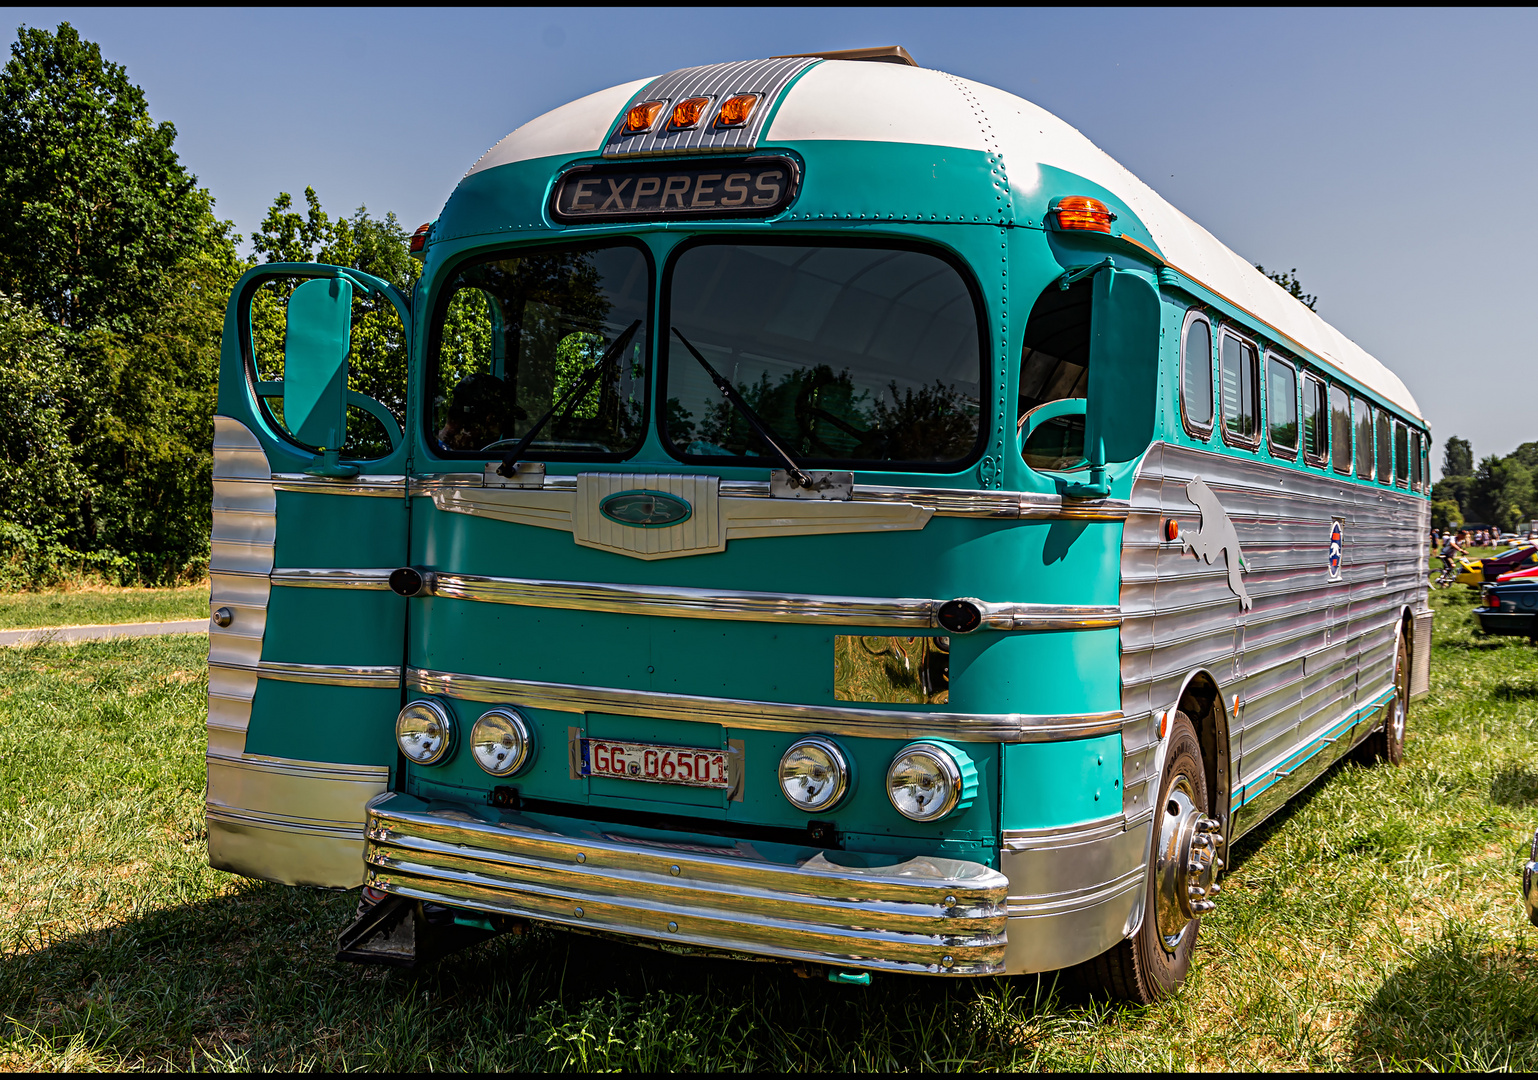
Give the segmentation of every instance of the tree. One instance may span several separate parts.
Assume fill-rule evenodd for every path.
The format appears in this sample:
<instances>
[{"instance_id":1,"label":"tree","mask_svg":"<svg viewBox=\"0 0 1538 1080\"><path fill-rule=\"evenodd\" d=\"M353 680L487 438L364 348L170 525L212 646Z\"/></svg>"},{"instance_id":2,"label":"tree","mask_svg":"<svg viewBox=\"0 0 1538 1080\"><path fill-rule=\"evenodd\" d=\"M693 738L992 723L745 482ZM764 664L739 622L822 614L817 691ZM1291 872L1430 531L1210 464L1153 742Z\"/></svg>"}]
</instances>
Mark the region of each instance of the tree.
<instances>
[{"instance_id":1,"label":"tree","mask_svg":"<svg viewBox=\"0 0 1538 1080\"><path fill-rule=\"evenodd\" d=\"M1481 461L1473 481L1470 497L1474 518L1506 530L1514 530L1519 522L1527 520L1528 511L1538 507L1535 500L1532 474L1519 462L1490 455Z\"/></svg>"},{"instance_id":2,"label":"tree","mask_svg":"<svg viewBox=\"0 0 1538 1080\"><path fill-rule=\"evenodd\" d=\"M1471 493L1474 480L1472 476L1445 476L1432 486L1432 498L1434 502L1441 501L1450 502L1458 507L1460 512L1460 520L1470 520L1472 513Z\"/></svg>"},{"instance_id":3,"label":"tree","mask_svg":"<svg viewBox=\"0 0 1538 1080\"><path fill-rule=\"evenodd\" d=\"M1296 276L1297 272L1296 268L1283 272L1277 272L1267 271L1261 264L1256 264L1256 269L1281 287L1311 311L1315 310L1318 297L1304 292Z\"/></svg>"},{"instance_id":4,"label":"tree","mask_svg":"<svg viewBox=\"0 0 1538 1080\"><path fill-rule=\"evenodd\" d=\"M1460 476L1474 476L1474 461L1471 443L1455 435L1448 438L1445 446L1442 470L1443 477Z\"/></svg>"},{"instance_id":5,"label":"tree","mask_svg":"<svg viewBox=\"0 0 1538 1080\"><path fill-rule=\"evenodd\" d=\"M98 45L82 39L69 23L60 23L56 33L22 26L0 79L0 249L0 287L60 327L76 332L98 327L127 334L158 297L163 279L202 239L213 201L181 164L172 148L176 133L173 124L152 122L143 91L128 80L124 66L104 61Z\"/></svg>"},{"instance_id":6,"label":"tree","mask_svg":"<svg viewBox=\"0 0 1538 1080\"><path fill-rule=\"evenodd\" d=\"M1457 502L1450 500L1434 500L1431 504L1431 521L1432 527L1445 531L1451 529L1457 529L1463 524L1464 518Z\"/></svg>"}]
</instances>

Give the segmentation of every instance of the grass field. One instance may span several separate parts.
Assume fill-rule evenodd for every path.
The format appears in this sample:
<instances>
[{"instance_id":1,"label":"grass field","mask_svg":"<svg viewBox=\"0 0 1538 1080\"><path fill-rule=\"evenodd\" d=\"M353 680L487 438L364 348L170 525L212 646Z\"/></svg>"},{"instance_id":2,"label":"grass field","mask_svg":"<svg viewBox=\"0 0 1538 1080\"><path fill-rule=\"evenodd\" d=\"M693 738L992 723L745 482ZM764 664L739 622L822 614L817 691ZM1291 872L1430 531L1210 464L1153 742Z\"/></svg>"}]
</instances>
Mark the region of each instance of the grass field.
<instances>
[{"instance_id":1,"label":"grass field","mask_svg":"<svg viewBox=\"0 0 1538 1080\"><path fill-rule=\"evenodd\" d=\"M201 635L0 651L0 1069L928 1069L1538 1069L1538 934L1523 917L1516 876L1538 817L1538 653L1524 641L1476 637L1465 589L1435 594L1438 616L1431 696L1413 710L1403 768L1336 766L1302 799L1238 844L1219 909L1204 922L1193 977L1179 996L1149 1009L1065 999L1047 978L952 983L886 976L867 989L802 980L779 966L693 961L553 932L491 941L418 978L335 963L333 937L350 916L356 896L248 882L207 868L202 815L205 647Z\"/></svg>"},{"instance_id":2,"label":"grass field","mask_svg":"<svg viewBox=\"0 0 1538 1080\"><path fill-rule=\"evenodd\" d=\"M207 584L175 588L121 588L106 586L89 586L61 591L0 593L0 630L41 627L70 626L177 620L207 617L209 592Z\"/></svg>"}]
</instances>

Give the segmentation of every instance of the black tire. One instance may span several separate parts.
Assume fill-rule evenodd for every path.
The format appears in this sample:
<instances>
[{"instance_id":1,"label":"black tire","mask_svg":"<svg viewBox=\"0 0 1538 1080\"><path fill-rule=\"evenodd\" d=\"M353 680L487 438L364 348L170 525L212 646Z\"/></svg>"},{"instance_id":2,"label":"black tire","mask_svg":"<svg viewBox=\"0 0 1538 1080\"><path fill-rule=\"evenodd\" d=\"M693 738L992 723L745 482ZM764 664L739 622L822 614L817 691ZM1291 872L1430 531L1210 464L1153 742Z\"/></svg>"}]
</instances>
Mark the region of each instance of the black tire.
<instances>
[{"instance_id":1,"label":"black tire","mask_svg":"<svg viewBox=\"0 0 1538 1080\"><path fill-rule=\"evenodd\" d=\"M1395 687L1395 699L1382 726L1372 732L1354 751L1355 761L1370 766L1385 762L1394 766L1402 765L1409 706L1410 657L1404 634L1401 633L1396 652L1394 683Z\"/></svg>"},{"instance_id":2,"label":"black tire","mask_svg":"<svg viewBox=\"0 0 1538 1080\"><path fill-rule=\"evenodd\" d=\"M1200 926L1199 916L1186 924L1173 951L1165 947L1158 924L1158 888L1155 857L1150 857L1147 871L1144 915L1138 931L1103 954L1083 964L1074 972L1080 982L1111 997L1147 1005L1173 993L1186 979ZM1194 727L1183 712L1176 713L1161 778L1154 826L1157 850L1162 816L1171 805L1171 795L1183 782L1197 808L1206 813L1209 806L1202 752Z\"/></svg>"}]
</instances>

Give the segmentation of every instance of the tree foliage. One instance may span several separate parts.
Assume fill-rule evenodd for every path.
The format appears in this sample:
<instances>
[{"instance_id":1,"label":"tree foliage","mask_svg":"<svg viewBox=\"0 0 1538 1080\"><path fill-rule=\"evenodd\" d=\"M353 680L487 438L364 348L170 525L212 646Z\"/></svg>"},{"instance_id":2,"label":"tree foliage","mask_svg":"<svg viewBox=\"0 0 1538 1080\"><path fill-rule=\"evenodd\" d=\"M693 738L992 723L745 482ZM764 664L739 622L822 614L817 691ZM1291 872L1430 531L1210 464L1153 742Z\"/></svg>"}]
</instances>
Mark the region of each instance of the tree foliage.
<instances>
[{"instance_id":1,"label":"tree foliage","mask_svg":"<svg viewBox=\"0 0 1538 1080\"><path fill-rule=\"evenodd\" d=\"M1256 264L1255 268L1282 288L1312 311L1316 309L1317 295L1305 293L1296 276L1297 272L1296 267L1286 272L1267 271L1261 264Z\"/></svg>"},{"instance_id":2,"label":"tree foliage","mask_svg":"<svg viewBox=\"0 0 1538 1080\"><path fill-rule=\"evenodd\" d=\"M1471 477L1474 473L1474 460L1471 442L1455 435L1446 440L1443 459L1442 472L1443 477Z\"/></svg>"},{"instance_id":3,"label":"tree foliage","mask_svg":"<svg viewBox=\"0 0 1538 1080\"><path fill-rule=\"evenodd\" d=\"M1507 457L1487 456L1474 466L1470 441L1453 435L1447 440L1443 460L1443 478L1433 486L1433 517L1435 521L1438 506L1448 504L1457 511L1458 523L1469 522L1515 531L1538 515L1538 442L1524 443Z\"/></svg>"}]
</instances>

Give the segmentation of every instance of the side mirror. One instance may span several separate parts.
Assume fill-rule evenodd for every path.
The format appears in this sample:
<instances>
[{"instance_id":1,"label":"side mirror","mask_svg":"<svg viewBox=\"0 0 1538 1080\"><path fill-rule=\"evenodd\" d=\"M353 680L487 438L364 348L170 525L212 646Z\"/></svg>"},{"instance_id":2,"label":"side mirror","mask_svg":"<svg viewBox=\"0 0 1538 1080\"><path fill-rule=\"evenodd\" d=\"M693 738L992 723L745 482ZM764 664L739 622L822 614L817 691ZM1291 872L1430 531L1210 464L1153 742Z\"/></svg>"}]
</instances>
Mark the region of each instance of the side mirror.
<instances>
[{"instance_id":1,"label":"side mirror","mask_svg":"<svg viewBox=\"0 0 1538 1080\"><path fill-rule=\"evenodd\" d=\"M294 289L287 306L284 355L283 412L285 423L299 440L324 450L325 462L315 468L324 475L352 475L357 468L339 465L339 454L346 437L346 407L353 291L352 283L339 276L307 280Z\"/></svg>"}]
</instances>

